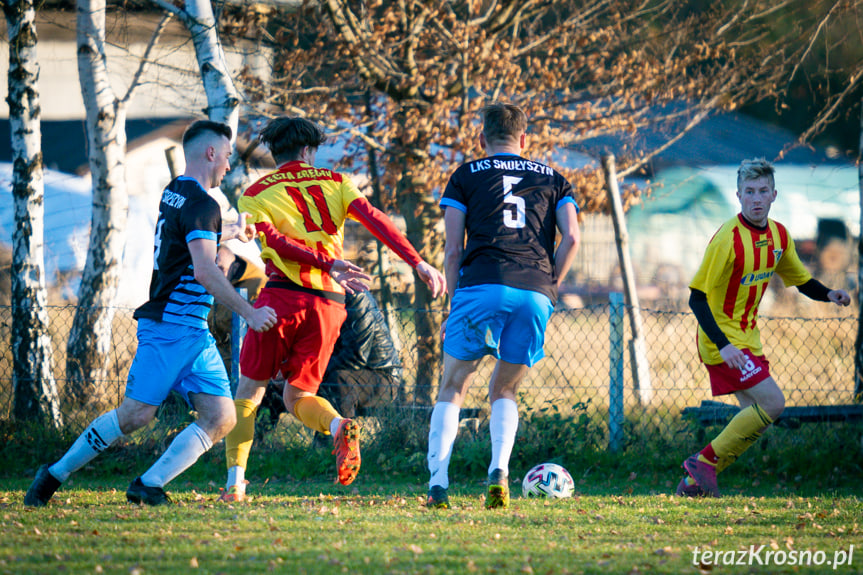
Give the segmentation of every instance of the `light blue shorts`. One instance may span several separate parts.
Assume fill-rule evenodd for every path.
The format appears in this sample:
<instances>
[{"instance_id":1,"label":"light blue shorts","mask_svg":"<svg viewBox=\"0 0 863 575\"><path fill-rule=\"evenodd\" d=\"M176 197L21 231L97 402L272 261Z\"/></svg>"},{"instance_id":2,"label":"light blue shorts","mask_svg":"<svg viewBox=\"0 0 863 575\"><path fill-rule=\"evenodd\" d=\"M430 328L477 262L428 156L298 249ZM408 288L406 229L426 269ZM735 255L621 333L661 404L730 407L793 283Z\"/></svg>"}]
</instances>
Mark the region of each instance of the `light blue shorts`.
<instances>
[{"instance_id":1,"label":"light blue shorts","mask_svg":"<svg viewBox=\"0 0 863 575\"><path fill-rule=\"evenodd\" d=\"M201 393L232 398L228 377L214 339L208 330L166 322L159 322L148 319L139 319L137 329L138 348L129 372L125 392L126 397L146 404L158 406L164 401L172 390L178 391L190 405L189 393Z\"/></svg>"},{"instance_id":2,"label":"light blue shorts","mask_svg":"<svg viewBox=\"0 0 863 575\"><path fill-rule=\"evenodd\" d=\"M494 284L486 284L457 289L451 303L451 310L447 323L443 349L446 353L457 359L471 361L490 354L509 363L531 366L544 357L543 349L546 326L554 306L548 297L538 292Z\"/></svg>"}]
</instances>

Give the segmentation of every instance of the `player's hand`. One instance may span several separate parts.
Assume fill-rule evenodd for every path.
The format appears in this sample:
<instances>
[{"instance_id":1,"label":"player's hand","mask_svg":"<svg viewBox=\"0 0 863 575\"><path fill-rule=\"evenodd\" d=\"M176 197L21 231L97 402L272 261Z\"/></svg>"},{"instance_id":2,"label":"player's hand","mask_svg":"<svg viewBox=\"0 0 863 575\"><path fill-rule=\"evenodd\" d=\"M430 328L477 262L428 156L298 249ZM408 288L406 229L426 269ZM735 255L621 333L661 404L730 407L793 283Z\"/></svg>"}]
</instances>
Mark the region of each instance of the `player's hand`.
<instances>
[{"instance_id":1,"label":"player's hand","mask_svg":"<svg viewBox=\"0 0 863 575\"><path fill-rule=\"evenodd\" d=\"M738 348L732 344L729 343L719 351L722 358L728 366L742 371L748 361L748 357Z\"/></svg>"},{"instance_id":2,"label":"player's hand","mask_svg":"<svg viewBox=\"0 0 863 575\"><path fill-rule=\"evenodd\" d=\"M264 306L257 308L253 308L253 310L245 319L248 326L255 331L260 332L266 331L276 325L278 319L275 311L270 306Z\"/></svg>"},{"instance_id":3,"label":"player's hand","mask_svg":"<svg viewBox=\"0 0 863 575\"><path fill-rule=\"evenodd\" d=\"M241 212L239 215L239 219L237 223L239 230L237 238L244 243L251 241L256 236L256 228L254 224L247 224L245 220L251 215L245 212Z\"/></svg>"},{"instance_id":4,"label":"player's hand","mask_svg":"<svg viewBox=\"0 0 863 575\"><path fill-rule=\"evenodd\" d=\"M223 224L222 231L222 240L225 241L233 239L237 239L244 243L248 242L255 237L256 233L255 224L246 224L246 218L251 216L244 212L239 214L239 220L232 224Z\"/></svg>"},{"instance_id":5,"label":"player's hand","mask_svg":"<svg viewBox=\"0 0 863 575\"><path fill-rule=\"evenodd\" d=\"M851 299L848 293L844 290L838 289L840 290L831 290L828 294L828 299L832 302L838 305L845 306L849 306Z\"/></svg>"},{"instance_id":6,"label":"player's hand","mask_svg":"<svg viewBox=\"0 0 863 575\"><path fill-rule=\"evenodd\" d=\"M446 280L443 274L426 262L422 261L415 268L418 275L423 282L426 283L432 293L433 299L445 293L447 289Z\"/></svg>"},{"instance_id":7,"label":"player's hand","mask_svg":"<svg viewBox=\"0 0 863 575\"><path fill-rule=\"evenodd\" d=\"M368 291L368 286L364 281L370 281L371 277L363 272L361 267L345 260L335 260L329 272L330 276L345 289L347 293L352 294L361 291Z\"/></svg>"}]
</instances>

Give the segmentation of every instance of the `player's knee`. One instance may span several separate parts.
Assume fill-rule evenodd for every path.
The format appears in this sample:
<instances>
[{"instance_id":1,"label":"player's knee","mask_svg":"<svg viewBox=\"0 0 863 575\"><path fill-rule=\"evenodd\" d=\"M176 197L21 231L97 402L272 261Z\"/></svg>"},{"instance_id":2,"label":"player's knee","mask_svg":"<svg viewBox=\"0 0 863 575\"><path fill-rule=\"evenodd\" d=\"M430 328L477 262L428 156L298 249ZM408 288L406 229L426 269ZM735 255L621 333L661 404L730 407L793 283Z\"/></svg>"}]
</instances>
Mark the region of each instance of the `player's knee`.
<instances>
[{"instance_id":1,"label":"player's knee","mask_svg":"<svg viewBox=\"0 0 863 575\"><path fill-rule=\"evenodd\" d=\"M117 411L117 419L120 430L123 434L129 434L145 426L151 422L155 415L156 408L152 406L131 401L125 401Z\"/></svg>"},{"instance_id":2,"label":"player's knee","mask_svg":"<svg viewBox=\"0 0 863 575\"><path fill-rule=\"evenodd\" d=\"M780 417L784 410L785 406L785 397L781 394L776 394L775 396L771 397L761 406L768 415L773 421Z\"/></svg>"},{"instance_id":3,"label":"player's knee","mask_svg":"<svg viewBox=\"0 0 863 575\"><path fill-rule=\"evenodd\" d=\"M197 423L210 437L213 443L223 438L233 429L236 424L236 411L233 409L219 409L209 414L205 417L199 417Z\"/></svg>"}]
</instances>

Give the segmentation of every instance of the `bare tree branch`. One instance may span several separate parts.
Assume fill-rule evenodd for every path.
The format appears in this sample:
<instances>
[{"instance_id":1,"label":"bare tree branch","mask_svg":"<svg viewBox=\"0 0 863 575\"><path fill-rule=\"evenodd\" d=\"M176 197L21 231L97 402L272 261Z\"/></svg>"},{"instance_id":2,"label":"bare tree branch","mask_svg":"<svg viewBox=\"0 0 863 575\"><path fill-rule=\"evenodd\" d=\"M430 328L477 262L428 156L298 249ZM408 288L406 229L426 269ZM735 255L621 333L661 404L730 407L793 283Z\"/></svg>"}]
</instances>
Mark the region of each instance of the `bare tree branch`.
<instances>
[{"instance_id":1,"label":"bare tree branch","mask_svg":"<svg viewBox=\"0 0 863 575\"><path fill-rule=\"evenodd\" d=\"M163 16L153 33L134 75L125 95L119 101L126 103L130 102L134 92L139 85L141 78L148 68L150 63L150 55L157 42L172 16L172 12L166 12Z\"/></svg>"}]
</instances>

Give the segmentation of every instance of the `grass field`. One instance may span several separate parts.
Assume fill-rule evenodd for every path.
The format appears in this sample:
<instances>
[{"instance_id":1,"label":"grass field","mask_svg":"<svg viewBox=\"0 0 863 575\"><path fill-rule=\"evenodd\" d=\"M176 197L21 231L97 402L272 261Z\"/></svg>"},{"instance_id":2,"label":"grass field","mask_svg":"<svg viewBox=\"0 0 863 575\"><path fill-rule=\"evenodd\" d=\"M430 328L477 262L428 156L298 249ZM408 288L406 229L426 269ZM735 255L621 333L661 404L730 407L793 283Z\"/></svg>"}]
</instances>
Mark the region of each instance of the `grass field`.
<instances>
[{"instance_id":1,"label":"grass field","mask_svg":"<svg viewBox=\"0 0 863 575\"><path fill-rule=\"evenodd\" d=\"M644 320L656 403L639 407L627 378L624 444L620 454L607 452L608 320L603 310L581 310L554 315L547 359L540 363L522 388L520 430L511 462L513 493L519 494L518 474L542 460L565 464L577 481L577 497L553 502L515 498L507 511L483 509L484 475L488 460L488 429L484 414L463 423L451 465L451 511L424 508L427 411L392 408L366 421L363 473L348 489L332 483L330 450L310 449L311 437L295 420L286 417L274 431L257 438L247 475L252 479L250 502L228 506L215 502L225 471L223 445L216 446L167 488L177 503L167 508L142 508L126 503L124 492L130 480L149 466L191 417L185 407L160 412L160 421L72 477L46 509L24 509L22 497L38 464L59 457L81 430L72 425L61 433L27 427L7 417L11 404L10 350L0 351L0 479L0 573L449 573L863 573L863 439L863 425L833 423L773 428L720 478L722 500L681 500L670 495L681 475L680 460L718 432L681 421L680 409L709 398L706 375L692 346L693 319L689 314L649 313ZM774 373L792 405L849 404L853 378L853 344L856 322L851 318L816 320L764 318L765 343ZM135 336L128 334L112 355L112 370L120 387ZM477 382L466 405L486 408L485 386ZM408 349L407 372L419 370ZM74 421L83 425L93 417L81 411ZM486 380L490 364L485 364L477 381ZM55 349L61 350L65 338L56 336Z\"/></svg>"},{"instance_id":2,"label":"grass field","mask_svg":"<svg viewBox=\"0 0 863 575\"><path fill-rule=\"evenodd\" d=\"M484 510L482 482L452 485L453 510L427 510L423 505L426 486L419 481L383 484L362 478L348 488L321 481L275 481L253 486L257 495L249 502L227 505L216 502L217 486L198 478L194 469L170 486L175 505L158 508L141 507L124 502L127 477L94 477L89 472L61 489L46 509L25 509L21 502L27 480L2 480L3 543L0 547L0 573L203 573L537 573L824 573L835 569L839 573L863 573L863 500L849 490L807 495L808 487L778 494L767 485L752 488L758 495L696 500L680 499L658 491L652 477L582 477L574 498L551 501L514 497L509 510Z\"/></svg>"}]
</instances>

